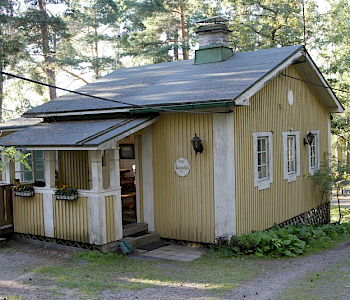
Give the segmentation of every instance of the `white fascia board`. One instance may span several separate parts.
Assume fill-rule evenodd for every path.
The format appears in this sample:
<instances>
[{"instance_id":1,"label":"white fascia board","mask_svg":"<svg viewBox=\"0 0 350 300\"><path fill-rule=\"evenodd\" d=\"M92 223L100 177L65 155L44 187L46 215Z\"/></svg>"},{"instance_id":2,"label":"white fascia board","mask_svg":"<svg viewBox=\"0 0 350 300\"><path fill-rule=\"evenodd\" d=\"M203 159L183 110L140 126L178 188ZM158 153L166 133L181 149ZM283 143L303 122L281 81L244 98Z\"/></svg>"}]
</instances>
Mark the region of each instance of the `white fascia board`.
<instances>
[{"instance_id":1,"label":"white fascia board","mask_svg":"<svg viewBox=\"0 0 350 300\"><path fill-rule=\"evenodd\" d=\"M158 116L135 127L127 131L108 141L102 144L97 147L98 150L113 149L115 149L116 145L116 142L125 138L133 134L138 131L143 129L149 126L158 121L160 117Z\"/></svg>"},{"instance_id":2,"label":"white fascia board","mask_svg":"<svg viewBox=\"0 0 350 300\"><path fill-rule=\"evenodd\" d=\"M254 84L246 91L242 93L239 97L237 97L235 101L235 105L248 106L249 104L249 99L268 83L268 82L274 78L278 75L289 66L297 59L304 55L305 52L304 47L297 52L286 60L276 68L259 80Z\"/></svg>"},{"instance_id":3,"label":"white fascia board","mask_svg":"<svg viewBox=\"0 0 350 300\"><path fill-rule=\"evenodd\" d=\"M82 150L100 150L96 147L20 147L17 149L28 150L63 150L73 151Z\"/></svg>"},{"instance_id":4,"label":"white fascia board","mask_svg":"<svg viewBox=\"0 0 350 300\"><path fill-rule=\"evenodd\" d=\"M333 111L329 111L331 112L336 113L342 113L344 112L344 108L336 97L331 88L320 72L319 70L310 56L306 51L305 53L305 57L307 61L315 73L318 77L324 87L329 87L327 88L326 89L328 94L330 95L337 107L337 110Z\"/></svg>"}]
</instances>

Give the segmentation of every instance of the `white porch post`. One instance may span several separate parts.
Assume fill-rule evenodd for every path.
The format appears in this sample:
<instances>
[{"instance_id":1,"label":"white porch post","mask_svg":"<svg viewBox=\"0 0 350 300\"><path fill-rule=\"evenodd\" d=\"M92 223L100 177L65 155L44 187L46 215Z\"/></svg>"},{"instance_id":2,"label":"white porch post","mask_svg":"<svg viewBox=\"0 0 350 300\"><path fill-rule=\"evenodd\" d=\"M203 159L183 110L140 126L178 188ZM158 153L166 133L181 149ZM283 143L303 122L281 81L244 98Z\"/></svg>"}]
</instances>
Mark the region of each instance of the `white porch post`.
<instances>
[{"instance_id":1,"label":"white porch post","mask_svg":"<svg viewBox=\"0 0 350 300\"><path fill-rule=\"evenodd\" d=\"M116 240L119 240L123 238L123 233L122 214L121 191L120 182L120 178L119 155L119 149L110 149L109 152L110 179L110 189L115 191L114 203L115 211L114 213L115 217L116 235Z\"/></svg>"},{"instance_id":2,"label":"white porch post","mask_svg":"<svg viewBox=\"0 0 350 300\"><path fill-rule=\"evenodd\" d=\"M5 167L5 183L10 184L14 184L15 174L15 162L11 161L10 160L9 158L3 155L4 162L6 166Z\"/></svg>"},{"instance_id":3,"label":"white porch post","mask_svg":"<svg viewBox=\"0 0 350 300\"><path fill-rule=\"evenodd\" d=\"M102 159L103 151L99 150L95 151L90 151L91 156L92 182L92 189L93 193L89 197L89 220L90 240L90 244L102 245L107 243L106 224L105 200L104 196L101 196L100 193L103 189L102 164Z\"/></svg>"},{"instance_id":4,"label":"white porch post","mask_svg":"<svg viewBox=\"0 0 350 300\"><path fill-rule=\"evenodd\" d=\"M148 223L148 227L150 231L155 231L154 216L154 201L153 178L153 169L152 146L152 129L149 127L145 129L145 134L141 136L142 150L142 173L143 195L143 203L144 219L145 223Z\"/></svg>"},{"instance_id":5,"label":"white porch post","mask_svg":"<svg viewBox=\"0 0 350 300\"><path fill-rule=\"evenodd\" d=\"M44 154L45 183L46 183L45 191L43 193L43 202L44 218L45 236L54 238L54 225L53 202L52 189L55 188L55 151L49 150L51 151L45 151Z\"/></svg>"},{"instance_id":6,"label":"white porch post","mask_svg":"<svg viewBox=\"0 0 350 300\"><path fill-rule=\"evenodd\" d=\"M236 215L235 192L235 169L234 146L234 117L232 112L227 114L213 114L213 149L214 171L214 196L215 218L215 239L221 238L230 238L236 234Z\"/></svg>"}]
</instances>

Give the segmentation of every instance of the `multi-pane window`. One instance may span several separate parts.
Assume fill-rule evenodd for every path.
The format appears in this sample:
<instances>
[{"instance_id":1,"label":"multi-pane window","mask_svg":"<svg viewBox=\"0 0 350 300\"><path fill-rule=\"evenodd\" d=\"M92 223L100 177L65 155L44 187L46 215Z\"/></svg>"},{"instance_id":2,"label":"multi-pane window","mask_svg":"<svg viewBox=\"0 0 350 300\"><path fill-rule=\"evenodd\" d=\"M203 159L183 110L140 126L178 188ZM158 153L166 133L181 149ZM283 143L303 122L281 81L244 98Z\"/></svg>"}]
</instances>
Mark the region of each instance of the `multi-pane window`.
<instances>
[{"instance_id":1,"label":"multi-pane window","mask_svg":"<svg viewBox=\"0 0 350 300\"><path fill-rule=\"evenodd\" d=\"M268 141L268 137L259 137L257 140L257 146L258 166L258 178L261 179L267 179L268 177L268 169L267 171L268 163L268 158L267 160L268 152L267 147Z\"/></svg>"},{"instance_id":2,"label":"multi-pane window","mask_svg":"<svg viewBox=\"0 0 350 300\"><path fill-rule=\"evenodd\" d=\"M26 169L24 165L20 163L19 162L16 166L16 178L20 180L20 182L26 182L43 181L45 180L44 175L44 151L42 150L37 150L33 151L23 151L24 154L31 154L27 156L26 160L31 169L31 170Z\"/></svg>"},{"instance_id":3,"label":"multi-pane window","mask_svg":"<svg viewBox=\"0 0 350 300\"><path fill-rule=\"evenodd\" d=\"M314 137L312 141L311 145L307 146L309 147L309 173L313 174L319 167L319 160L320 162L319 155L319 131L311 131Z\"/></svg>"},{"instance_id":4,"label":"multi-pane window","mask_svg":"<svg viewBox=\"0 0 350 300\"><path fill-rule=\"evenodd\" d=\"M287 136L287 161L288 167L287 165L288 170L288 174L294 174L296 171L296 137L293 135L289 136Z\"/></svg>"},{"instance_id":5,"label":"multi-pane window","mask_svg":"<svg viewBox=\"0 0 350 300\"><path fill-rule=\"evenodd\" d=\"M254 155L254 185L259 188L259 190L268 188L272 182L272 176L273 178L272 169L272 132L263 132L259 133L253 133Z\"/></svg>"},{"instance_id":6,"label":"multi-pane window","mask_svg":"<svg viewBox=\"0 0 350 300\"><path fill-rule=\"evenodd\" d=\"M284 179L286 179L290 182L295 181L297 176L300 176L300 132L282 132L283 137L284 159Z\"/></svg>"}]
</instances>

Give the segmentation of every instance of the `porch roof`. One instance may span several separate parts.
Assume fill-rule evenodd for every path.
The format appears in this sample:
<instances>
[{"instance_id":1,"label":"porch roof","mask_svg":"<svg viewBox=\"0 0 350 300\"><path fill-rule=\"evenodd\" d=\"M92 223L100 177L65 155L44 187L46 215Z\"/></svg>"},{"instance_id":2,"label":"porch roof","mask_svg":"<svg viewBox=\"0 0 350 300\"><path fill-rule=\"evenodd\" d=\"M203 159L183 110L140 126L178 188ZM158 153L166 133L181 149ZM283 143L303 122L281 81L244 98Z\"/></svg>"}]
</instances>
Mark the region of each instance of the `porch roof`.
<instances>
[{"instance_id":1,"label":"porch roof","mask_svg":"<svg viewBox=\"0 0 350 300\"><path fill-rule=\"evenodd\" d=\"M0 146L8 147L13 146L17 148L34 149L61 149L59 148L69 149L73 148L77 150L88 149L88 150L101 149L111 149L116 148L116 142L148 126L157 121L157 117L151 116L146 117L133 117L109 119L74 121L44 122L24 129L6 136L0 139Z\"/></svg>"}]
</instances>

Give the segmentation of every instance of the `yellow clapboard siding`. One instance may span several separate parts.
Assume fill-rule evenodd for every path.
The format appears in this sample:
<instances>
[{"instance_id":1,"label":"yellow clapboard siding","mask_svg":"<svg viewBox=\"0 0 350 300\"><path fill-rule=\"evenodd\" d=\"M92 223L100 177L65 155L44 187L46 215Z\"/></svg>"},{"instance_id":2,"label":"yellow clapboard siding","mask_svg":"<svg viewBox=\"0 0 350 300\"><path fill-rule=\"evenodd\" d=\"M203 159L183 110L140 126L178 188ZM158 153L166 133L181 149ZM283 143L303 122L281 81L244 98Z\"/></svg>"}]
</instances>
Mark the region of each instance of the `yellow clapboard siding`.
<instances>
[{"instance_id":1,"label":"yellow clapboard siding","mask_svg":"<svg viewBox=\"0 0 350 300\"><path fill-rule=\"evenodd\" d=\"M89 201L88 197L80 197L74 201L59 201L55 200L55 196L53 196L54 206L54 216L55 238L74 241L89 243L89 216L88 212L89 206Z\"/></svg>"},{"instance_id":2,"label":"yellow clapboard siding","mask_svg":"<svg viewBox=\"0 0 350 300\"><path fill-rule=\"evenodd\" d=\"M153 147L154 203L155 229L161 237L202 242L214 242L214 200L213 185L212 116L208 114L182 114L163 114L158 122L153 125L152 138ZM177 159L183 157L190 162L190 173L182 178L175 173L174 166ZM204 152L196 155L191 144L191 140L196 133L203 140Z\"/></svg>"},{"instance_id":3,"label":"yellow clapboard siding","mask_svg":"<svg viewBox=\"0 0 350 300\"><path fill-rule=\"evenodd\" d=\"M45 235L44 219L43 212L43 195L38 193L31 197L20 197L14 196L13 199L14 228L14 231L18 233L22 233L43 236Z\"/></svg>"},{"instance_id":4,"label":"yellow clapboard siding","mask_svg":"<svg viewBox=\"0 0 350 300\"><path fill-rule=\"evenodd\" d=\"M79 189L83 189L88 190L89 188L89 166L88 151L58 151L59 159L59 178L62 184L71 185L69 186L75 187Z\"/></svg>"},{"instance_id":5,"label":"yellow clapboard siding","mask_svg":"<svg viewBox=\"0 0 350 300\"><path fill-rule=\"evenodd\" d=\"M328 151L328 120L329 116L323 106L306 83L281 76L278 76L269 83L250 99L250 107L235 107L235 150L236 172L236 200L237 234L247 233L253 230L262 230L293 217L321 204L321 195L315 183L307 179L309 168L308 147L303 145L303 139L309 130L320 130L320 148L321 160L324 153ZM273 131L273 181L269 188L260 191L254 185L254 161L253 140L252 133L257 132L270 132ZM300 131L300 160L301 174L296 181L288 183L283 177L283 152L282 131ZM302 78L294 66L290 66L285 72L290 75L298 78ZM294 105L289 105L287 96L289 90L293 90L294 98Z\"/></svg>"}]
</instances>

